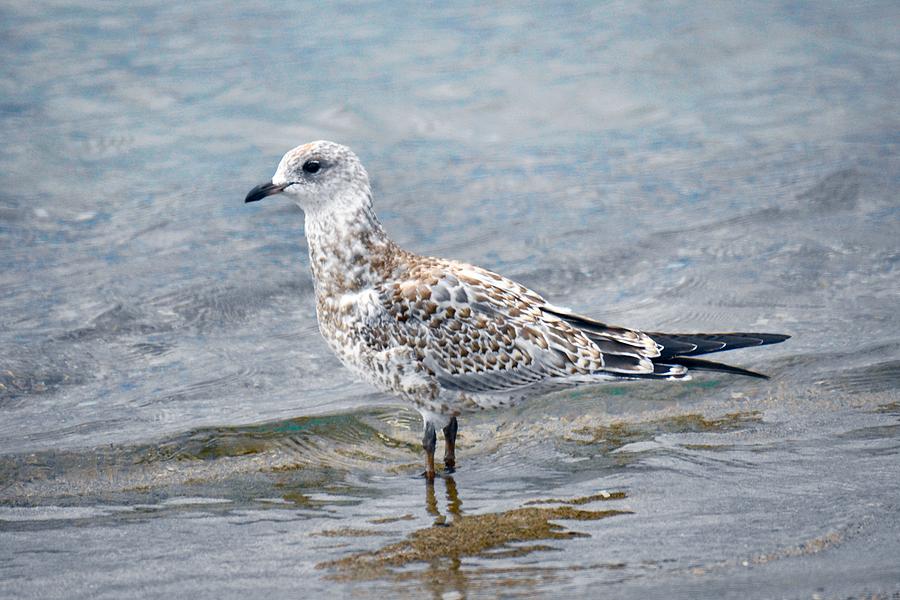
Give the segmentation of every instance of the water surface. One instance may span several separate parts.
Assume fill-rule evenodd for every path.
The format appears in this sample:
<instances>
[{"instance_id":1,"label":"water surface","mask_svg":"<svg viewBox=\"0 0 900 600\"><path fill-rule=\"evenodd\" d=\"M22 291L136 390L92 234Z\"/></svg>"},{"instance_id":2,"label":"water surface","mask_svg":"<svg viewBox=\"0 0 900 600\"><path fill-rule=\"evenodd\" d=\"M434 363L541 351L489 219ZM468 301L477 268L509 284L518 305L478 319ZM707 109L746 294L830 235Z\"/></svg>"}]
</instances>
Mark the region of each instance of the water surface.
<instances>
[{"instance_id":1,"label":"water surface","mask_svg":"<svg viewBox=\"0 0 900 600\"><path fill-rule=\"evenodd\" d=\"M127 5L6 3L0 11L0 133L0 596L52 598L285 595L453 597L538 596L823 597L886 595L900 591L900 475L900 284L898 280L900 81L897 5L891 2L718 5L613 2L505 10L464 2L435 12L408 2L287 7L275 2L166 4L149 1ZM420 478L419 415L349 378L317 334L301 211L278 199L245 207L246 190L269 177L284 150L311 139L332 139L353 146L369 169L384 225L401 244L420 253L463 259L510 275L558 302L606 321L651 330L696 331L760 330L793 334L785 345L731 353L731 362L771 374L770 382L703 374L684 384L610 385L547 396L512 411L463 419L457 473L428 487Z\"/></svg>"}]
</instances>

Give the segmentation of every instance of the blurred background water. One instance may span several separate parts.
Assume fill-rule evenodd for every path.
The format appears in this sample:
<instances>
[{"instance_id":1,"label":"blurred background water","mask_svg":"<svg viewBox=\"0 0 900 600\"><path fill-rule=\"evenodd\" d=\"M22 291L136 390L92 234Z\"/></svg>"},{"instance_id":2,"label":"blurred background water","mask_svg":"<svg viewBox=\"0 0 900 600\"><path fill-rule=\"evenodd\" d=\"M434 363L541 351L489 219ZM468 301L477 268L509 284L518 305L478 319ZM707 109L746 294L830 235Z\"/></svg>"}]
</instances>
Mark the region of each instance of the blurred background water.
<instances>
[{"instance_id":1,"label":"blurred background water","mask_svg":"<svg viewBox=\"0 0 900 600\"><path fill-rule=\"evenodd\" d=\"M412 3L5 3L0 12L0 596L54 598L191 595L198 598L305 594L455 598L534 595L856 597L900 592L900 344L898 267L900 155L900 10L896 2L665 3L613 2L506 7L464 2L434 10ZM243 205L249 187L268 179L283 151L316 138L350 144L368 167L384 225L402 245L417 252L466 260L510 275L559 303L616 324L672 331L756 330L791 333L794 339L776 347L731 353L730 362L772 374L768 382L705 374L688 383L605 386L542 398L514 411L462 419L458 473L428 488L420 478L419 415L351 379L330 354L316 328L301 211L285 201Z\"/></svg>"}]
</instances>

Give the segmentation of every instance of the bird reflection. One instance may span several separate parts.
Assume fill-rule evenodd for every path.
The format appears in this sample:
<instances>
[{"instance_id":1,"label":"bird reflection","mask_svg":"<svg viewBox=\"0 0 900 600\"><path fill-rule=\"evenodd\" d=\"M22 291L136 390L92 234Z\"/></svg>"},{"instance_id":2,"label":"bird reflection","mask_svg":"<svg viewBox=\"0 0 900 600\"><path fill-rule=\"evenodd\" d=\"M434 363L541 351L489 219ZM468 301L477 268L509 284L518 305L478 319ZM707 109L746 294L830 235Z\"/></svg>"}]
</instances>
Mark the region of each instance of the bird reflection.
<instances>
[{"instance_id":1,"label":"bird reflection","mask_svg":"<svg viewBox=\"0 0 900 600\"><path fill-rule=\"evenodd\" d=\"M469 581L462 567L461 555L451 552L441 559L429 560L428 567L421 575L432 598L447 598L449 593L454 597L464 598L468 596ZM462 503L459 497L456 482L452 476L447 475L426 482L425 506L427 513L435 518L433 526L450 528L456 520L462 518L461 507ZM446 504L446 515L441 512L435 490L436 481L444 480Z\"/></svg>"},{"instance_id":2,"label":"bird reflection","mask_svg":"<svg viewBox=\"0 0 900 600\"><path fill-rule=\"evenodd\" d=\"M426 481L426 491L425 506L427 513L435 517L434 525L439 526L450 526L453 520L461 516L461 509L462 503L459 497L455 480L452 476L446 476L437 479L445 481L445 489L447 506L446 513L452 517L450 522L447 521L447 516L441 513L438 504L435 491L435 481Z\"/></svg>"}]
</instances>

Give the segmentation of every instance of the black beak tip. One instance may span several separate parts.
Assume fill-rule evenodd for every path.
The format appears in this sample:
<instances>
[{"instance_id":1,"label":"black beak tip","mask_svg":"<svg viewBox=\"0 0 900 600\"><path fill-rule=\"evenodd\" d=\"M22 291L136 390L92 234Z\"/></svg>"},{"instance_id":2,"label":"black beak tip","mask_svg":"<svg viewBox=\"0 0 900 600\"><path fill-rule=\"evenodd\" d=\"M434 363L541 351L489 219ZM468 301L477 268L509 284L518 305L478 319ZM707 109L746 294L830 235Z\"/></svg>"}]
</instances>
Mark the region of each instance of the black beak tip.
<instances>
[{"instance_id":1,"label":"black beak tip","mask_svg":"<svg viewBox=\"0 0 900 600\"><path fill-rule=\"evenodd\" d=\"M245 203L256 202L268 196L280 193L287 187L283 185L276 185L270 182L266 182L253 188L245 197Z\"/></svg>"}]
</instances>

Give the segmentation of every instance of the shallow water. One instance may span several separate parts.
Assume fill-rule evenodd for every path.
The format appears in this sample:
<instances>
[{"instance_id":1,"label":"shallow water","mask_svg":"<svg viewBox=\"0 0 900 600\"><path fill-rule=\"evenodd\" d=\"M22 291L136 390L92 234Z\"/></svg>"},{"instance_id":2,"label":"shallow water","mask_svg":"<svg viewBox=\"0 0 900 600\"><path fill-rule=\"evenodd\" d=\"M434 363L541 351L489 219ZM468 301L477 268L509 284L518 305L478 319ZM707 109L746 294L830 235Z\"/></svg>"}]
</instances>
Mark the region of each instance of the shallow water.
<instances>
[{"instance_id":1,"label":"shallow water","mask_svg":"<svg viewBox=\"0 0 900 600\"><path fill-rule=\"evenodd\" d=\"M286 10L283 3L147 3L118 6L5 3L0 21L0 180L0 597L57 597L314 595L440 597L548 596L853 597L900 592L900 347L898 259L900 144L898 9L892 2L730 5L611 3L498 11L474 3L429 12L412 3L321 5ZM758 330L791 333L787 344L731 353L730 362L772 374L770 382L704 374L687 383L611 385L552 395L511 411L462 419L458 473L428 486L416 476L422 467L419 415L353 381L328 352L316 329L300 210L276 199L245 207L243 194L270 175L284 150L322 137L350 144L369 168L384 225L403 245L418 252L467 260L508 274L564 305L624 326L677 331Z\"/></svg>"}]
</instances>

